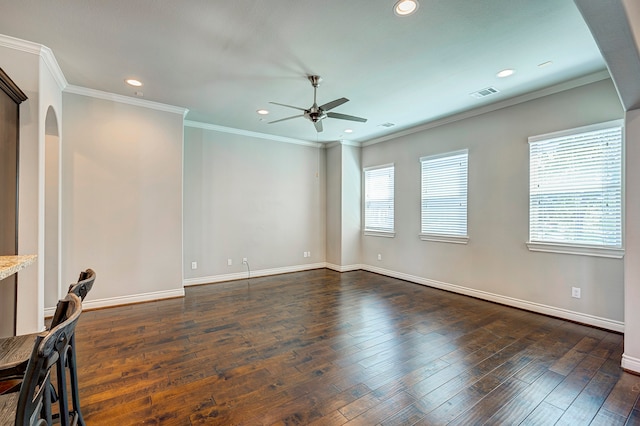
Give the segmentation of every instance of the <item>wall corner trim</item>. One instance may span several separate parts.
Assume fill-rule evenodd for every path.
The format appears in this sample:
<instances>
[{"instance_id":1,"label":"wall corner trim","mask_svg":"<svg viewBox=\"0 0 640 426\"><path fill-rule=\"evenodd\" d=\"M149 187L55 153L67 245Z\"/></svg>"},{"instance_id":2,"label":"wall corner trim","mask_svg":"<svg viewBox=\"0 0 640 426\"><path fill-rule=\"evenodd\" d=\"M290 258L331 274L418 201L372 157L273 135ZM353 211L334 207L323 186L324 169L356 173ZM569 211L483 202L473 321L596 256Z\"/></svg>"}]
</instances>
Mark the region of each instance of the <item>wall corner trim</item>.
<instances>
[{"instance_id":1,"label":"wall corner trim","mask_svg":"<svg viewBox=\"0 0 640 426\"><path fill-rule=\"evenodd\" d=\"M347 272L359 270L363 270L365 266L365 265L358 264L348 265L339 265L328 263L327 263L325 268L330 269L339 272Z\"/></svg>"},{"instance_id":2,"label":"wall corner trim","mask_svg":"<svg viewBox=\"0 0 640 426\"><path fill-rule=\"evenodd\" d=\"M57 84L60 90L63 91L68 87L68 83L58 63L52 50L45 46L41 46L40 51L40 57L42 58L45 65L49 70Z\"/></svg>"},{"instance_id":3,"label":"wall corner trim","mask_svg":"<svg viewBox=\"0 0 640 426\"><path fill-rule=\"evenodd\" d=\"M624 354L622 356L621 367L625 370L640 374L640 359Z\"/></svg>"}]
</instances>

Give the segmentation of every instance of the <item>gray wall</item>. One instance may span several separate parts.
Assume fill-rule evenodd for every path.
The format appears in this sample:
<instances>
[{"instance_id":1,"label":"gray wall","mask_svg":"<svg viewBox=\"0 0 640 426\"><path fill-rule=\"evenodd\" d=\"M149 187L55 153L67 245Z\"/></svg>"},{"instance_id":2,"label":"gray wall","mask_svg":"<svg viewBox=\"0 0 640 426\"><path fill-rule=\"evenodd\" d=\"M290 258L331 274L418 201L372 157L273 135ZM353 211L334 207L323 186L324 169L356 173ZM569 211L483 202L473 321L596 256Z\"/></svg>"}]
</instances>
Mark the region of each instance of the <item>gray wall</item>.
<instances>
[{"instance_id":1,"label":"gray wall","mask_svg":"<svg viewBox=\"0 0 640 426\"><path fill-rule=\"evenodd\" d=\"M476 291L477 295L499 295L506 301L511 298L616 321L623 321L623 260L594 257L530 252L525 245L528 237L528 137L624 117L622 108L610 79L591 84L385 142L364 147L362 151L362 168L395 162L395 238L362 236L362 263L382 272L394 272ZM470 239L468 245L422 241L418 237L420 230L420 156L469 148L469 179L468 226ZM571 299L571 286L582 287L582 299ZM377 261L377 254L382 254L382 261Z\"/></svg>"},{"instance_id":2,"label":"gray wall","mask_svg":"<svg viewBox=\"0 0 640 426\"><path fill-rule=\"evenodd\" d=\"M195 127L185 127L184 220L184 271L187 285L243 277L247 270L241 260L246 257L253 274L286 272L325 262L326 209L325 192L325 151L319 147L279 142ZM198 262L198 270L191 270L192 261ZM311 252L311 257L304 258L303 252ZM227 259L232 259L233 265L227 265Z\"/></svg>"},{"instance_id":3,"label":"gray wall","mask_svg":"<svg viewBox=\"0 0 640 426\"><path fill-rule=\"evenodd\" d=\"M628 220L640 216L640 189L638 185L640 178L640 133L640 110L633 110L626 113L625 127L626 149L626 181L628 188L625 199L626 207L625 213L627 218L625 233L625 278L626 282L625 293L625 332L624 352L622 366L640 373L640 311L638 304L640 297L640 224L638 220Z\"/></svg>"},{"instance_id":4,"label":"gray wall","mask_svg":"<svg viewBox=\"0 0 640 426\"><path fill-rule=\"evenodd\" d=\"M358 265L361 263L361 233L362 181L361 148L342 144L342 243L341 266Z\"/></svg>"},{"instance_id":5,"label":"gray wall","mask_svg":"<svg viewBox=\"0 0 640 426\"><path fill-rule=\"evenodd\" d=\"M102 300L105 305L178 295L182 294L182 165L183 115L74 94L65 93L63 97L62 202L62 260L63 282L69 283L77 279L78 272L88 267L94 268L99 276L87 301Z\"/></svg>"},{"instance_id":6,"label":"gray wall","mask_svg":"<svg viewBox=\"0 0 640 426\"><path fill-rule=\"evenodd\" d=\"M340 271L356 269L360 267L361 243L360 235L361 231L361 170L360 147L339 143L332 143L327 149L327 254L326 259L328 267Z\"/></svg>"},{"instance_id":7,"label":"gray wall","mask_svg":"<svg viewBox=\"0 0 640 426\"><path fill-rule=\"evenodd\" d=\"M248 257L252 271L274 273L326 264L341 271L358 267L497 301L615 329L623 327L623 260L584 256L530 252L525 245L528 237L528 137L624 117L623 112L611 80L605 80L443 125L362 148L336 143L326 150L193 127L185 128L185 173L184 268L187 285L246 277L242 257ZM469 243L465 245L420 241L420 157L465 148L469 148ZM361 168L394 162L396 187L395 238L361 236ZM582 299L571 299L572 286L582 287ZM302 258L302 252L311 250L312 258ZM199 262L197 271L189 268L192 261ZM226 265L230 257L234 265Z\"/></svg>"},{"instance_id":8,"label":"gray wall","mask_svg":"<svg viewBox=\"0 0 640 426\"><path fill-rule=\"evenodd\" d=\"M326 169L326 177L327 185L326 196L327 200L326 219L327 239L326 262L334 267L341 265L342 259L342 158L342 146L338 143L326 149L326 156L327 160Z\"/></svg>"}]
</instances>

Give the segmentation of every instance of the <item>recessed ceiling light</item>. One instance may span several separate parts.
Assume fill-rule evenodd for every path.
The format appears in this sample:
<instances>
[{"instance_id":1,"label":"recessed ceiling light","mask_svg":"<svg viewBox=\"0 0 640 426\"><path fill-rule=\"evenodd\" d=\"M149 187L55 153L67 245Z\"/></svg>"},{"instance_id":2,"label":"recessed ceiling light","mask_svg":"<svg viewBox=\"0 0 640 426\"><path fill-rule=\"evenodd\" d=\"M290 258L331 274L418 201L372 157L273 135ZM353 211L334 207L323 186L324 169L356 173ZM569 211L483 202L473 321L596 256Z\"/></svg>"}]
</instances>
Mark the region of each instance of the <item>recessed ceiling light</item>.
<instances>
[{"instance_id":1,"label":"recessed ceiling light","mask_svg":"<svg viewBox=\"0 0 640 426\"><path fill-rule=\"evenodd\" d=\"M256 111L257 113L257 114L261 115L265 115L269 114L269 111L265 109L260 109Z\"/></svg>"},{"instance_id":2,"label":"recessed ceiling light","mask_svg":"<svg viewBox=\"0 0 640 426\"><path fill-rule=\"evenodd\" d=\"M354 131L351 129L345 129L344 132L347 133L351 133Z\"/></svg>"},{"instance_id":3,"label":"recessed ceiling light","mask_svg":"<svg viewBox=\"0 0 640 426\"><path fill-rule=\"evenodd\" d=\"M139 87L143 85L142 82L136 79L132 79L126 79L125 82L130 85L135 87Z\"/></svg>"},{"instance_id":4,"label":"recessed ceiling light","mask_svg":"<svg viewBox=\"0 0 640 426\"><path fill-rule=\"evenodd\" d=\"M419 5L417 0L398 0L394 6L394 13L398 16L407 16L414 13L418 9Z\"/></svg>"},{"instance_id":5,"label":"recessed ceiling light","mask_svg":"<svg viewBox=\"0 0 640 426\"><path fill-rule=\"evenodd\" d=\"M504 69L496 74L496 76L500 78L504 78L510 76L514 74L515 70L511 69Z\"/></svg>"}]
</instances>

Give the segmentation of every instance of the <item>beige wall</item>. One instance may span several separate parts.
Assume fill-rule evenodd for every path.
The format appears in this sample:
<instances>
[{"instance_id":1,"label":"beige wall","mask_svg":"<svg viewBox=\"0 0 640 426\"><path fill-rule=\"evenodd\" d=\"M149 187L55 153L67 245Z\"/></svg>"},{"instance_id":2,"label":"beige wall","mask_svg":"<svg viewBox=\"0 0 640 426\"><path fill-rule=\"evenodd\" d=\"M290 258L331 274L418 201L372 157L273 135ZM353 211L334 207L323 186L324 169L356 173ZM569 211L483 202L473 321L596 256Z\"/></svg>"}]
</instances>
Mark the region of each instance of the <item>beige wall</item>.
<instances>
[{"instance_id":1,"label":"beige wall","mask_svg":"<svg viewBox=\"0 0 640 426\"><path fill-rule=\"evenodd\" d=\"M90 267L96 270L98 278L87 302L102 305L173 296L183 294L182 285L182 168L183 116L179 114L69 93L65 93L63 99L62 200L62 235L63 283L73 282L80 270Z\"/></svg>"},{"instance_id":2,"label":"beige wall","mask_svg":"<svg viewBox=\"0 0 640 426\"><path fill-rule=\"evenodd\" d=\"M580 313L579 319L603 319L605 326L621 324L624 318L623 260L529 252L524 244L528 233L528 136L620 118L624 115L611 81L606 80L365 147L338 145L327 150L192 127L183 128L182 114L67 93L63 97L37 55L0 48L7 70L30 98L21 108L21 145L20 252L44 254L44 165L44 114L49 105L62 102L61 112L62 228L62 283L72 282L81 268L94 267L100 279L87 301L101 306L182 294L183 274L189 283L243 276L242 257L248 257L252 270L273 273L332 263L340 267L361 264L368 269L487 297L498 296L504 301L525 302L530 307L549 307L556 312ZM419 241L419 157L427 155L469 147L469 245L459 245ZM396 238L361 237L361 168L394 162L396 170ZM44 263L40 260L37 266L22 272L18 309L24 313L22 332L33 331L42 324ZM570 298L571 286L582 287L582 299ZM190 268L192 260L199 263L197 271ZM311 258L303 258L303 251L311 251ZM633 300L626 298L627 312ZM626 321L638 322L630 314ZM184 188L184 221L182 210Z\"/></svg>"},{"instance_id":3,"label":"beige wall","mask_svg":"<svg viewBox=\"0 0 640 426\"><path fill-rule=\"evenodd\" d=\"M634 219L640 215L640 190L637 185L640 180L640 169L638 165L640 161L640 109L626 112L625 128L626 148L626 176L627 190L625 196L625 211L626 215L625 238L625 265L624 272L626 281L624 311L626 328L625 333L625 345L622 366L640 373L640 310L638 304L640 300L640 223Z\"/></svg>"},{"instance_id":4,"label":"beige wall","mask_svg":"<svg viewBox=\"0 0 640 426\"><path fill-rule=\"evenodd\" d=\"M342 260L342 186L342 145L336 144L326 149L327 165L326 169L327 195L326 221L327 235L326 262L334 268L341 266Z\"/></svg>"},{"instance_id":5,"label":"beige wall","mask_svg":"<svg viewBox=\"0 0 640 426\"><path fill-rule=\"evenodd\" d=\"M41 46L33 43L19 41L19 49L0 46L0 57L3 69L8 73L29 99L20 105L20 132L18 253L23 254L38 254L37 262L18 274L17 314L16 327L18 334L30 333L42 330L44 326L44 263L45 255L44 230L45 178L44 174L45 162L44 150L45 142L45 125L46 111L50 106L59 111L61 107L61 88L43 58L49 51Z\"/></svg>"},{"instance_id":6,"label":"beige wall","mask_svg":"<svg viewBox=\"0 0 640 426\"><path fill-rule=\"evenodd\" d=\"M381 271L424 281L487 298L499 295L498 300L507 303L526 302L526 307L540 309L552 306L554 314L578 312L580 320L603 319L607 326L621 326L623 319L624 290L623 285L623 260L571 255L529 252L525 244L528 238L528 137L605 121L623 118L623 112L611 80L602 81L392 140L362 148L362 168L395 162L395 238L363 237L363 263ZM468 245L422 241L418 237L420 230L420 156L469 148L468 226L470 239ZM571 286L582 287L582 299L571 299ZM382 262L376 259L378 253L382 254Z\"/></svg>"},{"instance_id":7,"label":"beige wall","mask_svg":"<svg viewBox=\"0 0 640 426\"><path fill-rule=\"evenodd\" d=\"M362 148L342 143L334 143L327 147L327 257L328 267L340 271L352 270L360 267L361 251L361 185L362 175L360 153Z\"/></svg>"},{"instance_id":8,"label":"beige wall","mask_svg":"<svg viewBox=\"0 0 640 426\"><path fill-rule=\"evenodd\" d=\"M202 128L186 126L185 131L185 169L184 270L187 285L245 277L249 274L241 259L247 258L253 275L288 271L323 265L325 261L325 151L319 147L274 141ZM199 268L193 271L190 264L195 261ZM311 252L311 257L304 257L303 252ZM228 259L232 259L232 266L227 265Z\"/></svg>"},{"instance_id":9,"label":"beige wall","mask_svg":"<svg viewBox=\"0 0 640 426\"><path fill-rule=\"evenodd\" d=\"M341 196L342 202L342 222L341 239L342 243L341 262L342 267L359 266L361 262L361 224L362 216L361 212L362 200L362 178L361 155L361 148L348 145L342 145L342 192Z\"/></svg>"}]
</instances>

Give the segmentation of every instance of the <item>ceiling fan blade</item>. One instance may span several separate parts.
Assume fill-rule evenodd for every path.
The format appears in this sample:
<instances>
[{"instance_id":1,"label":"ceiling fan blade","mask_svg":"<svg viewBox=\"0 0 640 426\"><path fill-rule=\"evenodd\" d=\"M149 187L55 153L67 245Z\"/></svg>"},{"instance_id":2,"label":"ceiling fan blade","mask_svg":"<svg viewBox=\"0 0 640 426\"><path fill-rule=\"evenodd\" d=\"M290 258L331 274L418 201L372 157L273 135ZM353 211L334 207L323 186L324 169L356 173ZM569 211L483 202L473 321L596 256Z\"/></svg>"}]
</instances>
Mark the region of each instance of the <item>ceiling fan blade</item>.
<instances>
[{"instance_id":1,"label":"ceiling fan blade","mask_svg":"<svg viewBox=\"0 0 640 426\"><path fill-rule=\"evenodd\" d=\"M322 132L323 130L323 126L321 121L317 121L313 123L318 133Z\"/></svg>"},{"instance_id":2,"label":"ceiling fan blade","mask_svg":"<svg viewBox=\"0 0 640 426\"><path fill-rule=\"evenodd\" d=\"M300 107L292 106L290 105L273 102L268 102L271 104L282 106L299 110L304 111L305 111L305 109Z\"/></svg>"},{"instance_id":3,"label":"ceiling fan blade","mask_svg":"<svg viewBox=\"0 0 640 426\"><path fill-rule=\"evenodd\" d=\"M273 121L267 123L270 124L271 124L287 120L294 119L292 118L304 117L304 115L295 115L297 116L292 116L288 117Z\"/></svg>"},{"instance_id":4,"label":"ceiling fan blade","mask_svg":"<svg viewBox=\"0 0 640 426\"><path fill-rule=\"evenodd\" d=\"M345 120L361 122L365 122L368 120L367 119L359 117L343 114L332 112L328 112L326 117Z\"/></svg>"},{"instance_id":5,"label":"ceiling fan blade","mask_svg":"<svg viewBox=\"0 0 640 426\"><path fill-rule=\"evenodd\" d=\"M349 101L349 99L343 97L330 102L324 104L319 107L324 111L328 111Z\"/></svg>"}]
</instances>

